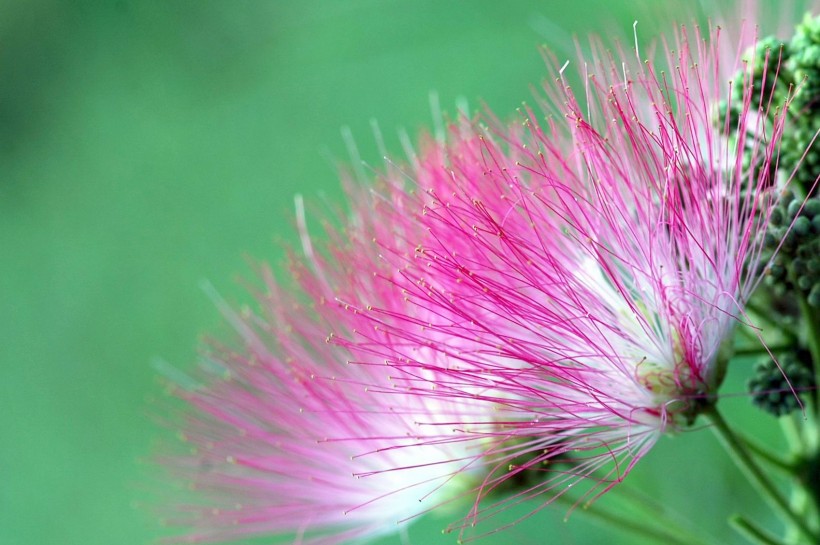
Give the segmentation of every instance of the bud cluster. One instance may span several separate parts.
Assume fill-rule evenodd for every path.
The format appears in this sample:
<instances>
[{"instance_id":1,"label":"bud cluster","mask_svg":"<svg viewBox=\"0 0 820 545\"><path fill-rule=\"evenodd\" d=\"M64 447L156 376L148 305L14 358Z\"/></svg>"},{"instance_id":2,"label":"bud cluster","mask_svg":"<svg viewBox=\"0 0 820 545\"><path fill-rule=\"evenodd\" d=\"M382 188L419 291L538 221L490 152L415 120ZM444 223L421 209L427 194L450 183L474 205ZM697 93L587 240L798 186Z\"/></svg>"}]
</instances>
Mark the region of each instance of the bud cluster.
<instances>
[{"instance_id":1,"label":"bud cluster","mask_svg":"<svg viewBox=\"0 0 820 545\"><path fill-rule=\"evenodd\" d=\"M794 75L795 81L802 86L794 104L802 111L809 111L815 115L820 111L820 17L812 17L807 14L803 21L796 29L796 33L791 42L789 58L790 67Z\"/></svg>"},{"instance_id":2,"label":"bud cluster","mask_svg":"<svg viewBox=\"0 0 820 545\"><path fill-rule=\"evenodd\" d=\"M736 83L729 101L720 105L720 121L728 130L729 136L738 140L737 145L744 146L743 167L754 169L754 151L742 130L753 118L756 131L769 131L779 110L770 106L787 106L787 120L775 161L768 168L769 187L782 187L788 179L788 186L771 215L763 246L764 256L773 257L765 266L767 290L761 296L765 306L785 318L799 315L797 301L804 300L813 313L820 309L820 196L811 196L820 170L820 145L812 145L820 123L820 17L805 16L790 39L762 38L746 55L746 70L735 77L736 82L753 82L753 87ZM812 356L806 350L782 354L779 364L770 359L759 364L748 384L754 405L774 415L781 416L798 408L800 391L814 386ZM743 112L743 93L751 93L751 111Z\"/></svg>"},{"instance_id":3,"label":"bud cluster","mask_svg":"<svg viewBox=\"0 0 820 545\"><path fill-rule=\"evenodd\" d=\"M774 115L778 110L767 106L789 104L789 121L779 149L779 159L776 163L778 170L786 177L792 177L792 182L804 195L811 189L820 170L820 146L810 146L820 125L820 18L807 15L802 23L798 25L792 40L786 41L771 36L760 39L756 45L747 52L747 72L737 74L730 102L721 102L719 109L720 120L727 125L731 133L736 132L744 103L743 93L751 91L751 106L756 110ZM744 157L744 167L749 167L752 150L747 150ZM751 82L754 86L742 85L743 81ZM773 174L771 180L777 179Z\"/></svg>"},{"instance_id":4,"label":"bud cluster","mask_svg":"<svg viewBox=\"0 0 820 545\"><path fill-rule=\"evenodd\" d=\"M820 17L813 18L807 15L802 23L797 26L796 33L788 47L788 59L789 77L793 78L794 84L796 90L791 108L793 116L791 129L788 136L783 142L781 156L785 168L789 169L788 174L800 162L800 168L795 172L794 181L803 191L808 191L813 185L820 170L820 146L814 146L809 149L820 122Z\"/></svg>"},{"instance_id":5,"label":"bud cluster","mask_svg":"<svg viewBox=\"0 0 820 545\"><path fill-rule=\"evenodd\" d=\"M814 381L811 365L811 358L810 353L803 351L784 353L779 360L779 366L771 358L757 364L754 375L748 380L748 389L752 396L753 404L763 410L777 417L783 416L799 409L798 397L802 401L805 392L813 387Z\"/></svg>"},{"instance_id":6,"label":"bud cluster","mask_svg":"<svg viewBox=\"0 0 820 545\"><path fill-rule=\"evenodd\" d=\"M820 307L820 197L814 197L805 201L796 198L792 192L787 192L772 213L770 224L765 240L766 249L777 254L768 270L766 281L774 290L776 295L784 295L788 292L798 291L812 307Z\"/></svg>"}]
</instances>

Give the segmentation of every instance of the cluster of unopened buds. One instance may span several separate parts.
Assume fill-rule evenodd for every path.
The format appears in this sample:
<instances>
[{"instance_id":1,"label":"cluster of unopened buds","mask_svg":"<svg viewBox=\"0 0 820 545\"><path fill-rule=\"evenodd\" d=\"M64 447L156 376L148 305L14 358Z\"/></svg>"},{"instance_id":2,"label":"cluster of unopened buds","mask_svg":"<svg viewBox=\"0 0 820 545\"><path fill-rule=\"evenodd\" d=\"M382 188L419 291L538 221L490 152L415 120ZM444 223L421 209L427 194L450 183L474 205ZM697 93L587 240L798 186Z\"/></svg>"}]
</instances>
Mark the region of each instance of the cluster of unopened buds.
<instances>
[{"instance_id":1,"label":"cluster of unopened buds","mask_svg":"<svg viewBox=\"0 0 820 545\"><path fill-rule=\"evenodd\" d=\"M555 63L537 107L524 107L509 124L488 113L456 118L443 137L423 139L405 162L389 160L373 180L345 177L350 211L343 217L321 219L325 235L311 240L301 207L297 211L303 244L290 258L291 282L280 282L265 268L256 311L237 311L219 303L237 334L233 342L209 346L196 373L173 387L182 407L172 419L185 444L182 454L162 455L163 460L192 490L167 519L188 529L178 541L216 543L263 535L308 544L358 543L389 534L426 512L443 509L456 520L448 529L464 540L498 530L498 513L527 501L534 515L544 508L584 511L644 540L677 545L718 543L672 520L610 513L592 502L621 483L662 435L692 428L712 428L783 525L766 529L740 512L731 521L752 544L820 544L820 405L817 393L820 356L820 145L814 145L820 125L820 17L810 14L785 34L768 37L753 23L678 26L647 61L639 47L608 49L594 40L589 58ZM792 423L789 453L774 452L737 432L719 412L720 388L730 364L748 366L749 396L756 406Z\"/></svg>"}]
</instances>

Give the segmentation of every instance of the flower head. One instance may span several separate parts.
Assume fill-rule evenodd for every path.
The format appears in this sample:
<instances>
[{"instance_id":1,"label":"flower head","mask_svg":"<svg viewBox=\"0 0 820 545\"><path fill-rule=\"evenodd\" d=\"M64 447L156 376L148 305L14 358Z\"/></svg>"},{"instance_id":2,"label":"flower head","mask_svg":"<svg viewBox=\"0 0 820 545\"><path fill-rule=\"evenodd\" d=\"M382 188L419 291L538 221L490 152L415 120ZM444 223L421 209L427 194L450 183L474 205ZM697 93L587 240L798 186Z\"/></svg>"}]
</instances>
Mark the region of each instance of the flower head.
<instances>
[{"instance_id":1,"label":"flower head","mask_svg":"<svg viewBox=\"0 0 820 545\"><path fill-rule=\"evenodd\" d=\"M330 241L323 251L314 251L303 225L304 259L295 259L291 271L298 290L292 295L266 273L260 314L224 312L239 334L237 345L214 348L202 368L199 385L179 390L188 405L183 430L195 453L171 461L203 493L197 503L183 508L182 522L199 527L191 542L267 534L293 534L310 544L374 538L419 513L469 491L476 502L460 528L477 523L513 503L539 497L545 506L572 489L574 503L591 501L620 482L665 431L685 428L715 398L726 368L721 349L735 325L748 322L743 306L773 258L764 251L764 237L782 190L793 174L779 169L779 149L791 96L782 101L762 100L758 83L777 84L777 74L744 62L739 52L728 64L721 30L681 29L673 40L661 43L662 60L644 62L637 53L608 53L598 44L593 62L579 64L582 83L573 91L565 64L557 63L555 84L546 86L545 122L534 109L524 108L517 123L506 125L488 114L478 122L464 119L452 125L446 142L428 142L404 170L390 163L372 192L349 185L353 212L337 229L326 227ZM498 497L514 479L523 483L506 498ZM733 49L746 49L746 32ZM742 77L730 84L727 76L740 71Z\"/></svg>"},{"instance_id":2,"label":"flower head","mask_svg":"<svg viewBox=\"0 0 820 545\"><path fill-rule=\"evenodd\" d=\"M385 268L378 260L372 238L408 236L406 222L381 223L367 210L388 207L395 212L402 202L381 203L362 189L354 196L362 206L348 221L343 232L327 227L332 241L326 252L315 252L305 232L305 259L294 258L290 271L298 287L293 294L279 285L268 270L263 271L264 289L257 296L261 313L235 312L221 302L223 312L239 335L234 345L214 346L205 357L196 379L183 381L176 393L187 403L181 417L182 438L193 448L189 454L168 457L167 462L196 491L195 502L183 505L172 523L195 528L183 541L206 542L260 535L292 535L297 543L328 544L365 540L396 530L398 523L457 496L466 453L447 428L423 428L424 423L453 420L454 405L446 400L382 394L378 391L392 389L389 367L349 365L347 350L329 341L328 333L351 335L364 323L355 312L348 312L344 300L369 300L386 310L404 302L393 290L374 282L374 273ZM471 405L459 403L457 411L473 411Z\"/></svg>"},{"instance_id":3,"label":"flower head","mask_svg":"<svg viewBox=\"0 0 820 545\"><path fill-rule=\"evenodd\" d=\"M788 104L755 100L752 68L739 62L723 67L724 46L720 28L706 34L682 27L675 40L664 44L665 60L644 62L634 54L599 53L593 62L581 64L583 81L578 95L568 83L564 64L542 105L549 115L546 122L526 108L519 123L508 127L490 118L484 128L465 121L452 128L448 147L435 147L422 157L414 178L427 197L419 220L427 233L410 259L400 243L384 242L384 252L402 274L389 277L410 301L403 323L392 309L367 312L378 330L389 330L391 343L383 346L364 328L350 342L366 363L376 354L402 373L397 383L424 396L485 402L494 409L490 420L461 419L460 429L477 443L493 466L479 486L474 508L464 525L476 524L512 502L540 496L546 504L571 489L580 489L580 501L590 501L622 480L664 431L689 425L702 407L714 402L726 366L720 349L737 323L747 321L743 305L761 279L763 239L772 210L790 176L776 170ZM484 502L511 477L529 472L541 475L508 500ZM741 87L733 125L717 118L717 101L732 94L732 85ZM432 372L436 375L436 390L416 387ZM739 70L745 77L731 85L725 76ZM431 348L444 357L428 359Z\"/></svg>"}]
</instances>

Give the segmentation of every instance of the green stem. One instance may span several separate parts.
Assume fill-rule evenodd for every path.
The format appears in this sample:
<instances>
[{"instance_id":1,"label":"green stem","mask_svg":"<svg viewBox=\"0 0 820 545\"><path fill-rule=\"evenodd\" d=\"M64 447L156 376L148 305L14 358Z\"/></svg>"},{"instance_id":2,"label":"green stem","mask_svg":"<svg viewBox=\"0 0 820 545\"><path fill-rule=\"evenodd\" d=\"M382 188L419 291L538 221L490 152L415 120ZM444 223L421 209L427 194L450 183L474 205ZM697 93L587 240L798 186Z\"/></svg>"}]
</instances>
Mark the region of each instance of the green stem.
<instances>
[{"instance_id":1,"label":"green stem","mask_svg":"<svg viewBox=\"0 0 820 545\"><path fill-rule=\"evenodd\" d=\"M624 504L630 514L641 522L626 521L626 512L619 509L616 516L601 509L600 502L593 505L586 504L582 508L583 512L621 529L621 530L644 536L663 543L677 543L693 545L708 545L720 542L705 534L693 531L690 524L679 514L638 491L622 485L613 490L613 497ZM558 497L557 501L572 507L576 505L575 500L563 495Z\"/></svg>"},{"instance_id":2,"label":"green stem","mask_svg":"<svg viewBox=\"0 0 820 545\"><path fill-rule=\"evenodd\" d=\"M796 465L774 453L765 447L755 442L748 438L738 435L748 449L765 461L783 471L791 475L795 475L796 469Z\"/></svg>"},{"instance_id":3,"label":"green stem","mask_svg":"<svg viewBox=\"0 0 820 545\"><path fill-rule=\"evenodd\" d=\"M812 357L815 376L815 385L820 387L820 312L812 308L803 297L799 297L801 313L807 328L807 335L806 340ZM820 402L818 402L818 395L816 389L812 398L815 400L815 409L820 411Z\"/></svg>"},{"instance_id":4,"label":"green stem","mask_svg":"<svg viewBox=\"0 0 820 545\"><path fill-rule=\"evenodd\" d=\"M730 524L740 533L750 541L760 545L784 545L784 543L775 538L741 515L733 515L730 519Z\"/></svg>"},{"instance_id":5,"label":"green stem","mask_svg":"<svg viewBox=\"0 0 820 545\"><path fill-rule=\"evenodd\" d=\"M774 352L774 353L792 348L794 345L768 345L768 352L762 344L758 344L757 346L747 347L736 347L733 352L733 357L752 355L764 355L768 356L769 351ZM758 341L760 341L756 338L754 339Z\"/></svg>"},{"instance_id":6,"label":"green stem","mask_svg":"<svg viewBox=\"0 0 820 545\"><path fill-rule=\"evenodd\" d=\"M584 512L593 518L626 532L647 538L664 545L708 545L707 543L692 535L687 532L683 532L678 529L670 530L649 525L645 520L639 521L629 520L620 513L617 514L605 511L596 505L589 507L585 507Z\"/></svg>"},{"instance_id":7,"label":"green stem","mask_svg":"<svg viewBox=\"0 0 820 545\"><path fill-rule=\"evenodd\" d=\"M788 340L790 345L793 345L797 338L792 330L784 328L782 323L770 317L771 311L763 308L753 302L749 301L746 305L747 309L752 311L754 319L765 323L781 333ZM749 337L759 340L756 333L749 332Z\"/></svg>"},{"instance_id":8,"label":"green stem","mask_svg":"<svg viewBox=\"0 0 820 545\"><path fill-rule=\"evenodd\" d=\"M793 511L805 517L812 511L816 512L820 505L817 496L817 486L813 485L811 474L806 472L811 470L813 453L817 450L817 427L815 423L814 406L804 412L805 420L792 413L779 419L783 433L787 441L790 454L794 460L793 467L796 480L792 485L792 491L790 504ZM795 529L790 529L785 538L795 541L797 537Z\"/></svg>"},{"instance_id":9,"label":"green stem","mask_svg":"<svg viewBox=\"0 0 820 545\"><path fill-rule=\"evenodd\" d=\"M791 494L790 505L792 510L797 513L805 515L808 505L808 495L805 488L798 486L794 486ZM786 534L786 540L791 543L795 542L800 538L796 528L790 527Z\"/></svg>"},{"instance_id":10,"label":"green stem","mask_svg":"<svg viewBox=\"0 0 820 545\"><path fill-rule=\"evenodd\" d=\"M746 476L758 492L783 519L793 525L806 537L815 542L820 541L820 537L815 536L803 518L793 512L787 500L754 460L745 444L730 428L718 410L714 405L705 409L703 414L711 422L713 430L735 463Z\"/></svg>"},{"instance_id":11,"label":"green stem","mask_svg":"<svg viewBox=\"0 0 820 545\"><path fill-rule=\"evenodd\" d=\"M817 464L820 460L820 418L820 378L820 310L810 306L804 297L800 297L800 306L806 327L806 340L812 357L812 361L815 377L815 389L811 398L814 404L814 410L812 414L807 416L803 429L803 440L804 452L809 464ZM818 471L815 465L810 465L806 468L809 473L807 478L803 481L816 512L820 512L820 486L817 482Z\"/></svg>"},{"instance_id":12,"label":"green stem","mask_svg":"<svg viewBox=\"0 0 820 545\"><path fill-rule=\"evenodd\" d=\"M781 430L786 441L791 455L797 457L801 457L804 455L803 434L798 423L795 421L795 417L793 414L789 414L779 419Z\"/></svg>"},{"instance_id":13,"label":"green stem","mask_svg":"<svg viewBox=\"0 0 820 545\"><path fill-rule=\"evenodd\" d=\"M820 404L818 400L814 400L814 410L806 411L804 420L799 428L802 433L800 437L802 448L801 455L811 457L814 453L815 457L820 450L820 419L816 415L820 414Z\"/></svg>"},{"instance_id":14,"label":"green stem","mask_svg":"<svg viewBox=\"0 0 820 545\"><path fill-rule=\"evenodd\" d=\"M633 490L627 486L621 485L613 491L613 496L626 503L636 511L650 520L654 520L658 517L666 517L667 513L666 509L650 498L644 496L637 491Z\"/></svg>"},{"instance_id":15,"label":"green stem","mask_svg":"<svg viewBox=\"0 0 820 545\"><path fill-rule=\"evenodd\" d=\"M645 520L655 521L670 529L674 529L678 535L686 534L691 541L700 542L705 539L706 542L712 542L716 540L692 531L690 523L678 513L671 511L667 506L660 504L641 492L622 485L614 493L615 497L626 502Z\"/></svg>"}]
</instances>

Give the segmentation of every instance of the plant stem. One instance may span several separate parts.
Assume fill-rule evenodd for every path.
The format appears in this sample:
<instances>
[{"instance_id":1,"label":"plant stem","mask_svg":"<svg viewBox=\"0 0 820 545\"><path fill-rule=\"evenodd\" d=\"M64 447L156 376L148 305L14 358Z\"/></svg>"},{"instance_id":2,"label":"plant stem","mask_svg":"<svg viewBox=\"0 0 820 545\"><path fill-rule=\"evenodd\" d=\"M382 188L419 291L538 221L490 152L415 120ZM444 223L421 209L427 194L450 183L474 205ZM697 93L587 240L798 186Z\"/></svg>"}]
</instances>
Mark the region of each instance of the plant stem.
<instances>
[{"instance_id":1,"label":"plant stem","mask_svg":"<svg viewBox=\"0 0 820 545\"><path fill-rule=\"evenodd\" d=\"M814 509L816 511L820 506L817 496L816 487L813 483L810 471L810 466L817 450L817 431L814 407L810 405L809 410L804 411L804 420L793 413L779 419L783 433L786 439L793 462L793 473L797 480L792 483L792 491L790 504L793 511L805 517ZM795 542L800 534L793 528L785 536L788 542Z\"/></svg>"},{"instance_id":2,"label":"plant stem","mask_svg":"<svg viewBox=\"0 0 820 545\"><path fill-rule=\"evenodd\" d=\"M781 430L786 441L791 455L793 456L800 457L804 455L803 434L798 423L795 421L795 417L792 413L779 419Z\"/></svg>"},{"instance_id":3,"label":"plant stem","mask_svg":"<svg viewBox=\"0 0 820 545\"><path fill-rule=\"evenodd\" d=\"M790 504L791 508L797 513L805 513L808 507L808 495L806 490L802 487L798 486L793 486ZM797 541L799 537L798 531L792 527L787 532L785 537L788 542L792 543Z\"/></svg>"},{"instance_id":4,"label":"plant stem","mask_svg":"<svg viewBox=\"0 0 820 545\"><path fill-rule=\"evenodd\" d=\"M713 405L704 410L703 414L711 422L713 430L735 463L745 475L758 492L783 519L791 524L813 543L820 541L819 537L814 535L804 519L792 510L787 500L754 460L745 444L730 428L718 409Z\"/></svg>"},{"instance_id":5,"label":"plant stem","mask_svg":"<svg viewBox=\"0 0 820 545\"><path fill-rule=\"evenodd\" d=\"M771 312L750 301L746 303L746 308L754 313L754 318L766 323L774 329L778 331L788 340L790 345L793 345L797 338L795 334L789 329L785 329L781 323L770 317ZM759 338L756 333L750 333L749 337L759 340Z\"/></svg>"},{"instance_id":6,"label":"plant stem","mask_svg":"<svg viewBox=\"0 0 820 545\"><path fill-rule=\"evenodd\" d=\"M650 497L638 491L621 485L614 493L614 497L625 502L636 511L643 520L651 520L661 524L666 528L672 529L679 535L686 535L697 543L703 540L708 542L717 541L707 535L698 533L692 530L692 525L678 513L655 501Z\"/></svg>"},{"instance_id":7,"label":"plant stem","mask_svg":"<svg viewBox=\"0 0 820 545\"><path fill-rule=\"evenodd\" d=\"M765 447L745 437L739 436L748 449L765 461L783 471L793 475L795 474L796 468L794 464L774 453Z\"/></svg>"},{"instance_id":8,"label":"plant stem","mask_svg":"<svg viewBox=\"0 0 820 545\"><path fill-rule=\"evenodd\" d=\"M730 524L740 533L750 541L762 545L784 545L784 543L775 538L741 515L733 515L730 519Z\"/></svg>"},{"instance_id":9,"label":"plant stem","mask_svg":"<svg viewBox=\"0 0 820 545\"><path fill-rule=\"evenodd\" d=\"M619 509L616 515L612 514L601 508L599 503L583 505L582 511L605 522L609 523L626 531L639 534L664 543L673 543L669 539L674 539L674 543L683 543L695 545L707 545L719 542L707 534L694 531L691 524L679 514L642 493L627 486L622 485L613 490L612 496L624 505L640 522L625 521L626 512ZM570 498L562 495L557 498L558 501L574 508L577 504ZM641 531L636 531L639 526Z\"/></svg>"},{"instance_id":10,"label":"plant stem","mask_svg":"<svg viewBox=\"0 0 820 545\"><path fill-rule=\"evenodd\" d=\"M709 545L698 537L685 532L678 528L671 530L660 528L650 525L645 521L636 521L625 518L622 513L615 514L602 509L597 505L582 509L583 512L611 526L633 534L647 538L664 545Z\"/></svg>"},{"instance_id":11,"label":"plant stem","mask_svg":"<svg viewBox=\"0 0 820 545\"><path fill-rule=\"evenodd\" d=\"M768 345L768 352L762 344L758 344L757 346L745 347L736 347L733 352L733 357L747 356L752 355L764 355L768 357L769 351L774 352L779 352L791 348L793 345Z\"/></svg>"},{"instance_id":12,"label":"plant stem","mask_svg":"<svg viewBox=\"0 0 820 545\"><path fill-rule=\"evenodd\" d=\"M749 347L735 348L733 352L733 357L756 356L768 355L768 354L762 344L754 347Z\"/></svg>"},{"instance_id":13,"label":"plant stem","mask_svg":"<svg viewBox=\"0 0 820 545\"><path fill-rule=\"evenodd\" d=\"M800 297L800 307L803 318L807 328L807 335L806 340L812 357L815 376L815 385L820 387L820 311L812 308L803 297ZM815 409L820 411L820 400L816 389L813 398L815 401Z\"/></svg>"}]
</instances>

